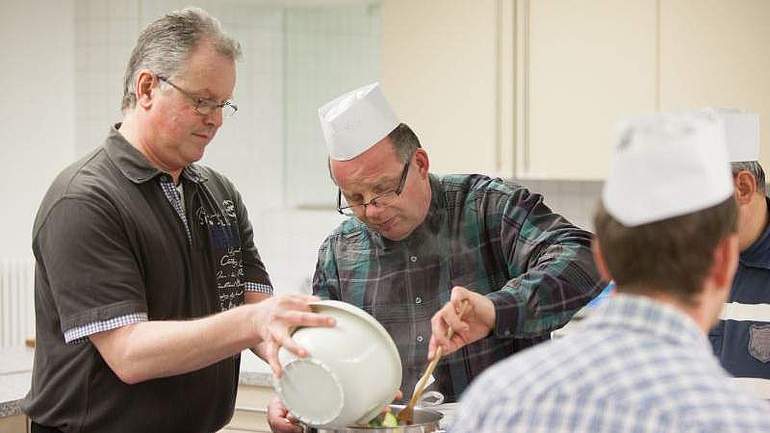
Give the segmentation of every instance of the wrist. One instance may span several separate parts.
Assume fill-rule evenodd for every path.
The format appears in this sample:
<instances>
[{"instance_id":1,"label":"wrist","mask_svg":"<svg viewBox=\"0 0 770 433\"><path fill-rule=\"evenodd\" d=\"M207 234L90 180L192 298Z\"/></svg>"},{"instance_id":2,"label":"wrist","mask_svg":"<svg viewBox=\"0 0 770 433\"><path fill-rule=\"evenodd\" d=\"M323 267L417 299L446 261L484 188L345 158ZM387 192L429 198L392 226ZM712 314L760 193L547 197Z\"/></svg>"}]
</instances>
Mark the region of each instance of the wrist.
<instances>
[{"instance_id":1,"label":"wrist","mask_svg":"<svg viewBox=\"0 0 770 433\"><path fill-rule=\"evenodd\" d=\"M263 339L260 327L261 322L260 317L260 308L258 304L245 304L233 310L239 310L236 319L244 344L250 348L256 347Z\"/></svg>"}]
</instances>

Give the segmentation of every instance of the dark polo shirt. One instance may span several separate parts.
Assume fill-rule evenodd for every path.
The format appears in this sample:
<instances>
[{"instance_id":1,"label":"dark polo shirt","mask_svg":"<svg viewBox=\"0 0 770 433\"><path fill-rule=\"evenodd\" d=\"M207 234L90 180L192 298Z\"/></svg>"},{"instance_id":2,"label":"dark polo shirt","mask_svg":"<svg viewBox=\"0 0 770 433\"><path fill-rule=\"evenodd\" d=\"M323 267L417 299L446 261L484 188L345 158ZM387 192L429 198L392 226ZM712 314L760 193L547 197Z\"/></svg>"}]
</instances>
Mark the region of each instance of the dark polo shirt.
<instances>
[{"instance_id":1,"label":"dark polo shirt","mask_svg":"<svg viewBox=\"0 0 770 433\"><path fill-rule=\"evenodd\" d=\"M129 385L120 381L87 338L78 343L65 343L64 331L137 313L146 313L149 320L182 320L203 317L244 303L244 282L270 286L269 277L254 245L252 229L239 193L225 177L206 167L191 165L181 175L189 232L160 187L159 176L168 176L154 167L113 128L103 146L64 170L54 181L39 208L33 230L33 249L37 262L35 284L37 344L31 389L21 407L35 422L70 432L213 432L225 425L232 416L238 380L240 356L236 355L191 373Z\"/></svg>"}]
</instances>

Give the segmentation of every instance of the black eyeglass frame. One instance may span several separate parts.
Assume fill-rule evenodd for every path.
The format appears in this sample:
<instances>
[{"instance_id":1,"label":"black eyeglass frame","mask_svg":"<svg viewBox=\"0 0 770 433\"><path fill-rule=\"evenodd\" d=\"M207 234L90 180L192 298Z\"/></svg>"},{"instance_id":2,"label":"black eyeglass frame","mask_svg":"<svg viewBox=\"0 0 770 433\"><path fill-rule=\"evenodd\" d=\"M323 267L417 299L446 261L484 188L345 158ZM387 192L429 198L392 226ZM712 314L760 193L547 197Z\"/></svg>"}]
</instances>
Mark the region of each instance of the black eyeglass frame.
<instances>
[{"instance_id":1,"label":"black eyeglass frame","mask_svg":"<svg viewBox=\"0 0 770 433\"><path fill-rule=\"evenodd\" d=\"M160 75L156 75L159 80L168 84L175 89L194 102L193 107L197 113L206 116L210 115L217 109L221 109L224 117L228 118L233 116L238 110L238 106L233 101L229 100L219 103L214 100L197 96L177 86L166 77Z\"/></svg>"},{"instance_id":2,"label":"black eyeglass frame","mask_svg":"<svg viewBox=\"0 0 770 433\"><path fill-rule=\"evenodd\" d=\"M365 210L367 206L372 205L377 206L377 200L392 193L395 193L396 197L399 197L403 190L408 174L410 165L411 165L412 156L411 155L404 165L398 187L394 190L387 191L374 197L367 202L363 203L345 206L342 206L342 195L341 190L338 186L337 205L336 207L338 212L343 215L350 215L343 212L346 210L352 210L359 207Z\"/></svg>"}]
</instances>

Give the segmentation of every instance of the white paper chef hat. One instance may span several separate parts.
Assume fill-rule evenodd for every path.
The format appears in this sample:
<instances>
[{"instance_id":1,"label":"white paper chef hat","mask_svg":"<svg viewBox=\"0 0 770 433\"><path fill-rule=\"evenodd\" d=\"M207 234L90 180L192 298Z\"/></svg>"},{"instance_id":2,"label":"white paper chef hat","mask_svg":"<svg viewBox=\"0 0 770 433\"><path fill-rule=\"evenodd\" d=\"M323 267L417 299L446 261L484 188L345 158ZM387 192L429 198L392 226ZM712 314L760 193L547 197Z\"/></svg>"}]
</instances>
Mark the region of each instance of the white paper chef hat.
<instances>
[{"instance_id":1,"label":"white paper chef hat","mask_svg":"<svg viewBox=\"0 0 770 433\"><path fill-rule=\"evenodd\" d=\"M379 83L373 83L344 94L319 108L320 123L331 159L343 161L352 159L364 152L384 138L399 125L399 121L382 93Z\"/></svg>"},{"instance_id":2,"label":"white paper chef hat","mask_svg":"<svg viewBox=\"0 0 770 433\"><path fill-rule=\"evenodd\" d=\"M756 113L747 113L736 109L718 108L707 108L703 110L704 113L718 117L724 124L727 141L728 154L730 162L757 161L759 160L760 143L759 138L759 115Z\"/></svg>"},{"instance_id":3,"label":"white paper chef hat","mask_svg":"<svg viewBox=\"0 0 770 433\"><path fill-rule=\"evenodd\" d=\"M719 204L733 195L733 183L728 161L723 122L716 118L703 113L685 114L658 114L635 119L624 123L621 127L609 175L602 191L602 203L609 214L625 226L632 227L691 213Z\"/></svg>"}]
</instances>

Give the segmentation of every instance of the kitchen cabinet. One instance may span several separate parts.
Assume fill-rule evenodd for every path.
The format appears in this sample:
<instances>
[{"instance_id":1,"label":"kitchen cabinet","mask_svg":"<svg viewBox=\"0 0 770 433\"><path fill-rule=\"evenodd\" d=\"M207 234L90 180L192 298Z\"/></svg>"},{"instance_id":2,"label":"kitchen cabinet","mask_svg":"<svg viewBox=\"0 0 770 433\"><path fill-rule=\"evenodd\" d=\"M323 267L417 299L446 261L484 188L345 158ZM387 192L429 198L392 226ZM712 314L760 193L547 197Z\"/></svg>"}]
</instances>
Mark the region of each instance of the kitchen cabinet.
<instances>
[{"instance_id":1,"label":"kitchen cabinet","mask_svg":"<svg viewBox=\"0 0 770 433\"><path fill-rule=\"evenodd\" d=\"M738 108L759 113L762 131L770 130L770 81L765 77L770 68L770 56L763 55L770 40L770 3L765 0L625 0L538 1L530 0L488 0L472 2L385 0L383 6L382 78L385 91L403 120L412 124L430 153L433 172L482 172L531 179L601 180L607 175L618 122L629 117L659 111L680 111L712 106ZM763 165L770 166L770 154L762 144Z\"/></svg>"},{"instance_id":2,"label":"kitchen cabinet","mask_svg":"<svg viewBox=\"0 0 770 433\"><path fill-rule=\"evenodd\" d=\"M770 130L770 81L766 78L770 67L770 58L767 54L767 47L770 43L770 3L765 0L740 0L736 1L706 0L667 0L660 3L660 107L662 111L678 110L706 106L734 107L760 113L760 139L763 143L761 154L764 168L770 167L770 153L767 148L768 142L765 138Z\"/></svg>"},{"instance_id":3,"label":"kitchen cabinet","mask_svg":"<svg viewBox=\"0 0 770 433\"><path fill-rule=\"evenodd\" d=\"M525 1L518 2L516 31L518 44L517 110L519 114L516 155L516 176L524 178L557 179L601 179L607 175L615 123L629 115L654 111L656 106L656 0L630 0L619 2L612 0L551 1Z\"/></svg>"},{"instance_id":4,"label":"kitchen cabinet","mask_svg":"<svg viewBox=\"0 0 770 433\"><path fill-rule=\"evenodd\" d=\"M27 417L24 415L17 415L13 416L0 418L0 433L25 433L29 432L28 421Z\"/></svg>"},{"instance_id":5,"label":"kitchen cabinet","mask_svg":"<svg viewBox=\"0 0 770 433\"><path fill-rule=\"evenodd\" d=\"M498 46L500 33L499 10L502 2L494 0L454 1L438 0L385 0L382 4L382 82L384 93L401 120L412 127L429 153L432 171L440 173L465 172L495 172L498 167L498 127L499 117Z\"/></svg>"},{"instance_id":6,"label":"kitchen cabinet","mask_svg":"<svg viewBox=\"0 0 770 433\"><path fill-rule=\"evenodd\" d=\"M763 0L742 0L727 2L719 0L636 0L619 3L608 0L584 0L580 2L544 2L524 0L518 2L517 39L521 47L516 60L521 64L517 108L521 126L516 139L516 174L521 177L555 179L603 179L607 174L617 121L629 116L658 111L681 111L708 107L732 107L760 113L761 130L767 130L770 111L770 82L765 78L770 66L770 57L762 54L770 41L770 2ZM768 166L768 153L762 145L764 166Z\"/></svg>"}]
</instances>

